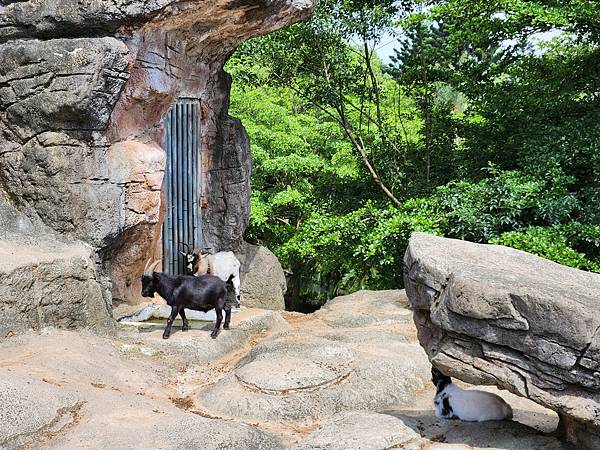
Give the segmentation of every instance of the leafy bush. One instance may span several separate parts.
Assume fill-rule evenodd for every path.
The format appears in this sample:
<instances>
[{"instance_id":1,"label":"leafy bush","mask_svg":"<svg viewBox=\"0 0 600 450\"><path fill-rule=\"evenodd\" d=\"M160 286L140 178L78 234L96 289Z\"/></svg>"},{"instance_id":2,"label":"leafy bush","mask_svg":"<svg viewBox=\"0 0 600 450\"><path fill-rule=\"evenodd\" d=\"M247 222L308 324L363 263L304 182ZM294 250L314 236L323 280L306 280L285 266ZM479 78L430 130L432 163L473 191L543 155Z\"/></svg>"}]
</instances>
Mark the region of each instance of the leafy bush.
<instances>
[{"instance_id":1,"label":"leafy bush","mask_svg":"<svg viewBox=\"0 0 600 450\"><path fill-rule=\"evenodd\" d=\"M405 203L402 208L381 205L368 201L364 206L344 215L314 214L304 223L287 243L282 246L280 254L284 262L297 261L296 270L302 281L302 295L321 301L333 296L361 289L388 289L402 286L403 259L410 234L414 231L421 231L441 235L444 221L437 216L434 202L430 199L414 199Z\"/></svg>"},{"instance_id":2,"label":"leafy bush","mask_svg":"<svg viewBox=\"0 0 600 450\"><path fill-rule=\"evenodd\" d=\"M504 232L500 237L493 239L492 243L504 245L535 254L567 266L600 273L600 226L584 225L576 223L549 227L529 227L521 231Z\"/></svg>"},{"instance_id":3,"label":"leafy bush","mask_svg":"<svg viewBox=\"0 0 600 450\"><path fill-rule=\"evenodd\" d=\"M578 207L577 199L568 188L573 179L564 175L559 169L550 171L542 178L519 171L500 171L492 166L488 170L490 177L477 182L462 180L453 182L438 188L435 196L439 202L441 210L449 224L448 236L480 242L485 242L496 237L506 231L522 228L529 224L557 224L568 220Z\"/></svg>"}]
</instances>

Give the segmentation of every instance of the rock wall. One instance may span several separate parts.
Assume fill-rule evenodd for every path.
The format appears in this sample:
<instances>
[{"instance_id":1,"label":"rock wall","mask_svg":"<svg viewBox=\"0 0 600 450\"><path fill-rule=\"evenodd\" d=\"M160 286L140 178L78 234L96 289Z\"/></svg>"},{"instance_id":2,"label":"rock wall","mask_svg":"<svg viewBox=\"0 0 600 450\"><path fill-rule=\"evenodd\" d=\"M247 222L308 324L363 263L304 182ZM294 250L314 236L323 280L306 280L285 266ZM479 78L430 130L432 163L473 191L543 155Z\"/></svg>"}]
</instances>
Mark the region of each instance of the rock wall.
<instances>
[{"instance_id":1,"label":"rock wall","mask_svg":"<svg viewBox=\"0 0 600 450\"><path fill-rule=\"evenodd\" d=\"M473 384L493 384L534 401L558 412L566 437L580 448L600 448L600 302L600 275L569 268L530 254L506 247L476 244L417 233L411 237L405 256L404 280L407 294L412 304L420 342L427 352L432 363L447 374Z\"/></svg>"},{"instance_id":2,"label":"rock wall","mask_svg":"<svg viewBox=\"0 0 600 450\"><path fill-rule=\"evenodd\" d=\"M34 224L36 239L51 241L82 241L94 248L92 259L98 263L98 281L103 291L110 290L115 301L138 301L139 275L148 256L160 256L160 226L164 212L162 186L164 155L162 148L162 119L178 97L194 97L201 101L202 197L200 203L205 247L212 250L239 250L248 220L250 163L249 140L240 122L227 115L231 79L222 67L240 42L310 16L315 0L87 0L27 0L2 2L0 9L0 192L0 209L10 209L20 222ZM108 284L101 281L101 274L108 276Z\"/></svg>"}]
</instances>

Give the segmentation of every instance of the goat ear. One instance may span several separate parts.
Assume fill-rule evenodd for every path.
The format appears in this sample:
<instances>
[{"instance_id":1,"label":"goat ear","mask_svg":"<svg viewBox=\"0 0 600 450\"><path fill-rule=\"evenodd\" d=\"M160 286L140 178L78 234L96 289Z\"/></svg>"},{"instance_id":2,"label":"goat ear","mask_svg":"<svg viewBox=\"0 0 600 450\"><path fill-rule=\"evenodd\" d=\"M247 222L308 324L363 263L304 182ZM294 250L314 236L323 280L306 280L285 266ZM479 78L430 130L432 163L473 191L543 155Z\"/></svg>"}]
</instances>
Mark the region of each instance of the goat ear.
<instances>
[{"instance_id":1,"label":"goat ear","mask_svg":"<svg viewBox=\"0 0 600 450\"><path fill-rule=\"evenodd\" d=\"M438 388L438 390L442 389L446 386L452 382L452 381L450 377L445 375L435 367L432 367L432 381L434 385Z\"/></svg>"}]
</instances>

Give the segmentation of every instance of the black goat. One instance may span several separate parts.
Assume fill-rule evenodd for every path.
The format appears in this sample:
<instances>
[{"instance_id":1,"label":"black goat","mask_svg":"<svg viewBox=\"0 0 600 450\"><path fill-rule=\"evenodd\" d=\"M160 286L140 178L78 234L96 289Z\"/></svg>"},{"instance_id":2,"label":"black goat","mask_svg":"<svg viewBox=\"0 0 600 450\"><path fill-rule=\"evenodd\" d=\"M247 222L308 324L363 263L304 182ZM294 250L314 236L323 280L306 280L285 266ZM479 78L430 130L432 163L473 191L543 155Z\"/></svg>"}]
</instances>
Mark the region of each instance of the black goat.
<instances>
[{"instance_id":1,"label":"black goat","mask_svg":"<svg viewBox=\"0 0 600 450\"><path fill-rule=\"evenodd\" d=\"M182 331L187 331L190 327L185 315L184 308L206 312L214 308L217 316L216 324L210 335L214 339L218 335L222 320L222 311L225 310L224 329L229 329L231 314L231 307L226 304L227 285L220 278L210 275L204 275L199 277L183 275L172 275L153 271L160 261L151 264L149 259L142 275L142 297L153 297L156 292L171 306L171 313L167 321L167 325L163 333L163 339L169 339L173 322L179 313L183 321Z\"/></svg>"}]
</instances>

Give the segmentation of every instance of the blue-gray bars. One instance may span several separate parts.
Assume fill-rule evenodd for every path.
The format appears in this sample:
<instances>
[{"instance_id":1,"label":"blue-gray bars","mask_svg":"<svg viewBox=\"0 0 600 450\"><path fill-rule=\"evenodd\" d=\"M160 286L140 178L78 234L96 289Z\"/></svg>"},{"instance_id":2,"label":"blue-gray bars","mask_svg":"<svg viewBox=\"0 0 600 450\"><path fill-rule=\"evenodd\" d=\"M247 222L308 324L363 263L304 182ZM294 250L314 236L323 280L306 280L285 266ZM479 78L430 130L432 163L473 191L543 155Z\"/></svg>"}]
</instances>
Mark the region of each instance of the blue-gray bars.
<instances>
[{"instance_id":1,"label":"blue-gray bars","mask_svg":"<svg viewBox=\"0 0 600 450\"><path fill-rule=\"evenodd\" d=\"M201 219L199 203L200 198L201 154L200 146L199 101L196 99L180 98L164 118L164 132L163 147L166 153L165 176L164 180L166 204L166 214L163 224L162 236L163 252L163 271L173 274L185 274L185 263L179 251L184 249L182 242L192 247L201 248Z\"/></svg>"}]
</instances>

